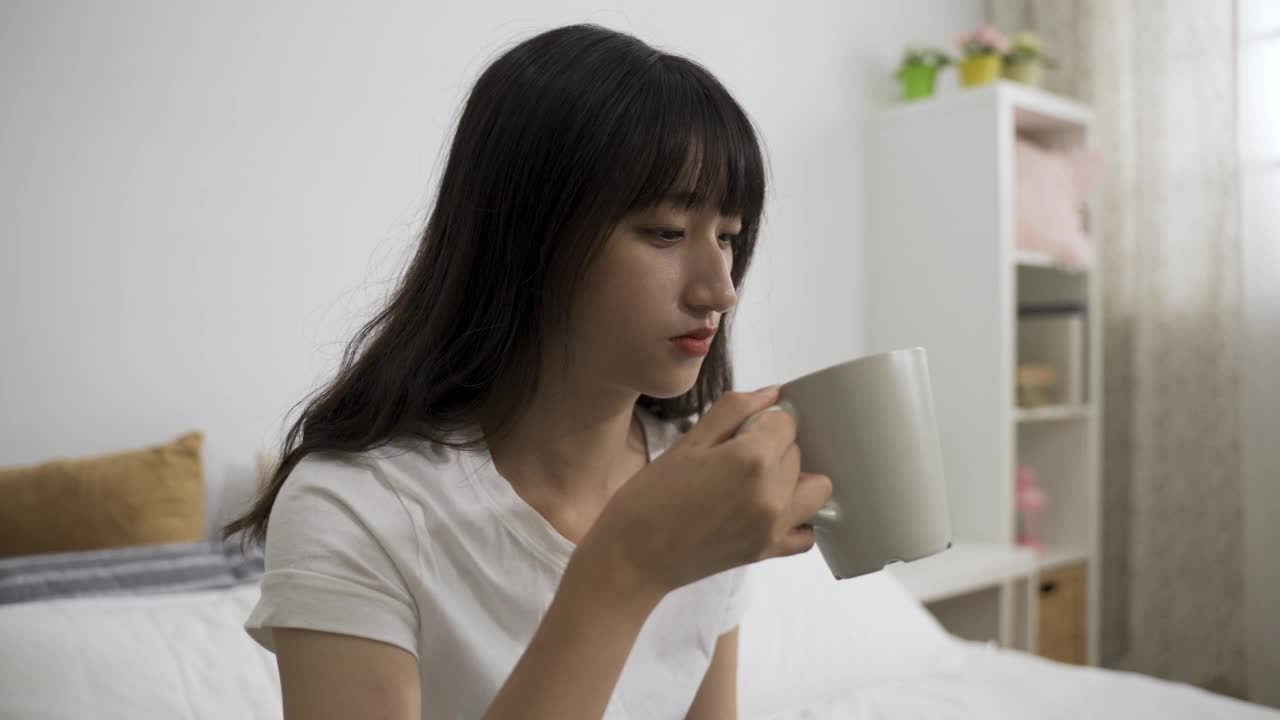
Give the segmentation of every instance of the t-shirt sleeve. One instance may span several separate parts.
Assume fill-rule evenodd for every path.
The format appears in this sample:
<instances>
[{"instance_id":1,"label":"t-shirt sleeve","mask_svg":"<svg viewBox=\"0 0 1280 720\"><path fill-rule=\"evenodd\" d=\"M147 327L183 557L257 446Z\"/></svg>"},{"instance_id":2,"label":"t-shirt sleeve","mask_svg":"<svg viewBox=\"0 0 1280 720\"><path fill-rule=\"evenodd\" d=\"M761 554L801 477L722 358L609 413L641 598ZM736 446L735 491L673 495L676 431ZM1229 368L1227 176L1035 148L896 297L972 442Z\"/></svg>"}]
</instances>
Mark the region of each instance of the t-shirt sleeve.
<instances>
[{"instance_id":1,"label":"t-shirt sleeve","mask_svg":"<svg viewBox=\"0 0 1280 720\"><path fill-rule=\"evenodd\" d=\"M750 564L729 571L728 582L728 591L719 634L723 635L738 627L751 604L753 589L753 575Z\"/></svg>"},{"instance_id":2,"label":"t-shirt sleeve","mask_svg":"<svg viewBox=\"0 0 1280 720\"><path fill-rule=\"evenodd\" d=\"M271 628L298 628L343 634L385 642L418 656L418 615L402 569L395 561L394 549L414 546L412 527L393 489L371 469L357 463L306 456L286 479L271 511L265 543L265 571L261 586L261 597L244 625L250 636L268 650L275 651Z\"/></svg>"}]
</instances>

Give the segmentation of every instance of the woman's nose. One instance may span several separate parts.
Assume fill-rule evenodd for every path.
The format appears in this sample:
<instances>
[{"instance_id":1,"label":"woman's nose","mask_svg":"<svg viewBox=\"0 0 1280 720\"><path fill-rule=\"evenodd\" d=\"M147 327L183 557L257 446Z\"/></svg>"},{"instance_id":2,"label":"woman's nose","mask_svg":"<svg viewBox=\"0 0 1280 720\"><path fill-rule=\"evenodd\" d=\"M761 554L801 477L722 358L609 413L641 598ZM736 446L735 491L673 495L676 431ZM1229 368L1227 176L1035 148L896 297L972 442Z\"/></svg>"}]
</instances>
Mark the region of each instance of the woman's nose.
<instances>
[{"instance_id":1,"label":"woman's nose","mask_svg":"<svg viewBox=\"0 0 1280 720\"><path fill-rule=\"evenodd\" d=\"M708 310L723 314L732 308L736 303L736 292L731 278L732 258L731 252L725 250L718 237L713 234L710 238L700 238L694 245L690 282L687 291L688 303L694 311L704 312Z\"/></svg>"}]
</instances>

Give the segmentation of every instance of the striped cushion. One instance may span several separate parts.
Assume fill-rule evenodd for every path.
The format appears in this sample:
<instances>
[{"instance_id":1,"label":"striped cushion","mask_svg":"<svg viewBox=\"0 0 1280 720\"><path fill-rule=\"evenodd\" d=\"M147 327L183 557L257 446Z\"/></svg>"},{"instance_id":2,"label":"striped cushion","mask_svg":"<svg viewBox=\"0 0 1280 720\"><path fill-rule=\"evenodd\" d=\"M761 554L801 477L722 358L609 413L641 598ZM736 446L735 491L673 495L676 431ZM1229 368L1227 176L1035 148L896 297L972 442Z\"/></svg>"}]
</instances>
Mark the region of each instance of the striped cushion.
<instances>
[{"instance_id":1,"label":"striped cushion","mask_svg":"<svg viewBox=\"0 0 1280 720\"><path fill-rule=\"evenodd\" d=\"M212 541L133 546L76 552L39 554L0 559L0 604L73 597L170 592L223 588L256 580L264 572L261 550L242 551L235 540L224 543Z\"/></svg>"}]
</instances>

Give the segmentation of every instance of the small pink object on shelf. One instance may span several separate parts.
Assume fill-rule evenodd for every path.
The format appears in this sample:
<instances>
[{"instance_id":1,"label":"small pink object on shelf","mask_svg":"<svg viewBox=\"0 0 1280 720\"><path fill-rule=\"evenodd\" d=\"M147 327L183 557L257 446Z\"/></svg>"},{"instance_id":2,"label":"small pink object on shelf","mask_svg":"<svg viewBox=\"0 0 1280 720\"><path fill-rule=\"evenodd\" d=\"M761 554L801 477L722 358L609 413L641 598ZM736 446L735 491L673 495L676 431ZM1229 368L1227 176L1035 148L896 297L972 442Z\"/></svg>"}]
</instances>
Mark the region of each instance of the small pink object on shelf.
<instances>
[{"instance_id":1,"label":"small pink object on shelf","mask_svg":"<svg viewBox=\"0 0 1280 720\"><path fill-rule=\"evenodd\" d=\"M1046 255L1069 270L1084 270L1093 262L1093 253L1084 229L1081 216L1090 187L1102 176L1102 157L1096 150L1082 149L1063 152L1046 149L1019 137L1015 146L1015 189L1016 248Z\"/></svg>"},{"instance_id":2,"label":"small pink object on shelf","mask_svg":"<svg viewBox=\"0 0 1280 720\"><path fill-rule=\"evenodd\" d=\"M1039 485L1035 469L1022 464L1017 473L1015 506L1018 512L1019 523L1016 542L1018 545L1032 548L1038 552L1044 552L1044 546L1039 536L1039 516L1047 504L1047 495Z\"/></svg>"}]
</instances>

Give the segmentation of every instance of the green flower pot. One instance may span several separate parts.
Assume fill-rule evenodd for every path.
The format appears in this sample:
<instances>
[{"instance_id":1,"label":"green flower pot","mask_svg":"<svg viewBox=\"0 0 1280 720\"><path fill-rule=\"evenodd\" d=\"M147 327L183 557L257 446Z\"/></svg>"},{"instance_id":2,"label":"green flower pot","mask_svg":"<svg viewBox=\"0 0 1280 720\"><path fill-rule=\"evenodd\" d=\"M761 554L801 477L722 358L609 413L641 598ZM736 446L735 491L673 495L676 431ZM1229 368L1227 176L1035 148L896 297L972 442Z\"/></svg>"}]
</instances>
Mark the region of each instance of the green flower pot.
<instances>
[{"instance_id":1,"label":"green flower pot","mask_svg":"<svg viewBox=\"0 0 1280 720\"><path fill-rule=\"evenodd\" d=\"M898 77L901 82L904 100L913 100L932 96L934 92L937 67L924 65L910 65L899 70Z\"/></svg>"},{"instance_id":2,"label":"green flower pot","mask_svg":"<svg viewBox=\"0 0 1280 720\"><path fill-rule=\"evenodd\" d=\"M1040 59L1028 59L1004 64L1003 76L1007 79L1033 87L1040 87L1042 83L1043 73L1045 65Z\"/></svg>"}]
</instances>

